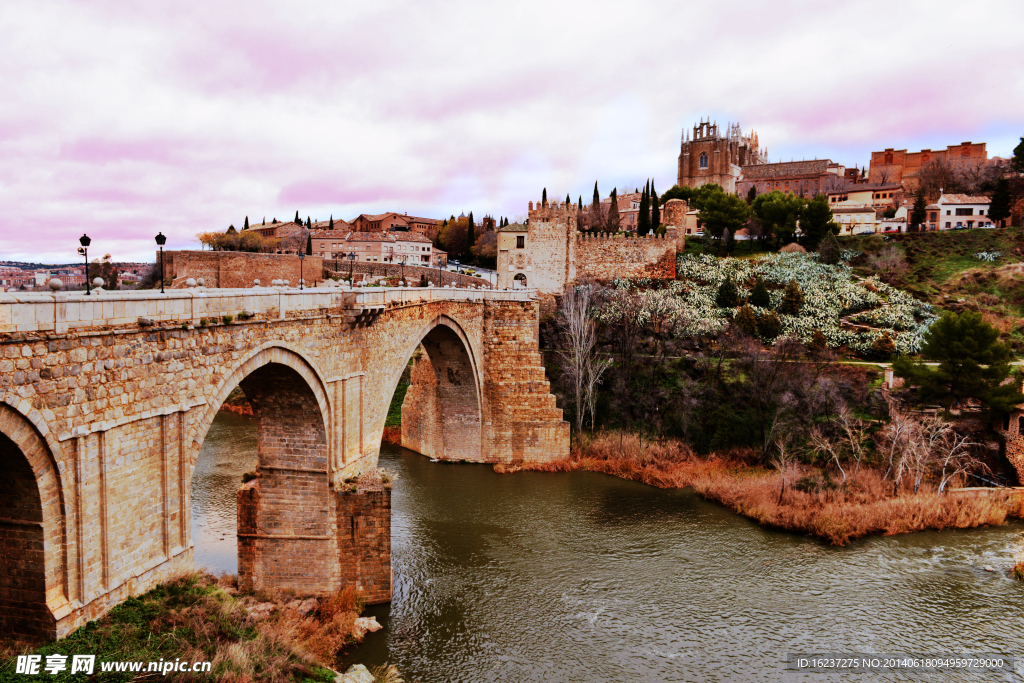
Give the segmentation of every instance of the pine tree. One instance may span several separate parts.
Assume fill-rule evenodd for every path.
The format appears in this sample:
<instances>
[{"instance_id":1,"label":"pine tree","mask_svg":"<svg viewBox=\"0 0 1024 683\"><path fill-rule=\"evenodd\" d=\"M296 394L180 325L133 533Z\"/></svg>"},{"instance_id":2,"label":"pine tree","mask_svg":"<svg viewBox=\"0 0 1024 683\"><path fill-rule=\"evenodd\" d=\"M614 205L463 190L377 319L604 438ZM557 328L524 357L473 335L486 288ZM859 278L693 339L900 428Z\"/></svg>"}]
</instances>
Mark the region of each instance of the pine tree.
<instances>
[{"instance_id":1,"label":"pine tree","mask_svg":"<svg viewBox=\"0 0 1024 683\"><path fill-rule=\"evenodd\" d=\"M473 213L472 210L468 217L467 233L466 238L466 255L467 261L472 260L472 247L475 242L475 227Z\"/></svg>"},{"instance_id":2,"label":"pine tree","mask_svg":"<svg viewBox=\"0 0 1024 683\"><path fill-rule=\"evenodd\" d=\"M738 289L735 283L732 279L730 274L721 284L717 292L715 301L717 306L721 308L735 308L738 302Z\"/></svg>"},{"instance_id":3,"label":"pine tree","mask_svg":"<svg viewBox=\"0 0 1024 683\"><path fill-rule=\"evenodd\" d=\"M752 308L748 304L739 308L733 319L733 323L748 335L752 336L756 334L757 318Z\"/></svg>"},{"instance_id":4,"label":"pine tree","mask_svg":"<svg viewBox=\"0 0 1024 683\"><path fill-rule=\"evenodd\" d=\"M832 265L838 264L841 259L841 248L835 234L828 230L819 245L817 252L820 262L825 264Z\"/></svg>"},{"instance_id":5,"label":"pine tree","mask_svg":"<svg viewBox=\"0 0 1024 683\"><path fill-rule=\"evenodd\" d=\"M546 208L547 206L547 194L546 187L545 187L542 192L542 206Z\"/></svg>"},{"instance_id":6,"label":"pine tree","mask_svg":"<svg viewBox=\"0 0 1024 683\"><path fill-rule=\"evenodd\" d=\"M770 295L762 279L758 277L755 282L749 301L750 305L762 308L770 308Z\"/></svg>"},{"instance_id":7,"label":"pine tree","mask_svg":"<svg viewBox=\"0 0 1024 683\"><path fill-rule=\"evenodd\" d=\"M772 311L758 318L757 327L757 332L764 340L771 340L776 338L781 334L782 328L780 319L774 311Z\"/></svg>"},{"instance_id":8,"label":"pine tree","mask_svg":"<svg viewBox=\"0 0 1024 683\"><path fill-rule=\"evenodd\" d=\"M661 224L660 210L658 196L654 188L653 179L651 182L651 229L656 231Z\"/></svg>"},{"instance_id":9,"label":"pine tree","mask_svg":"<svg viewBox=\"0 0 1024 683\"><path fill-rule=\"evenodd\" d=\"M804 296L795 279L791 279L784 290L782 302L779 308L780 312L791 315L798 315L803 304L804 300Z\"/></svg>"},{"instance_id":10,"label":"pine tree","mask_svg":"<svg viewBox=\"0 0 1024 683\"><path fill-rule=\"evenodd\" d=\"M607 218L608 228L609 232L618 232L620 225L620 219L617 204L617 192L615 188L612 189L610 197L610 205Z\"/></svg>"},{"instance_id":11,"label":"pine tree","mask_svg":"<svg viewBox=\"0 0 1024 683\"><path fill-rule=\"evenodd\" d=\"M642 237L647 235L651 228L650 223L650 208L648 191L650 183L648 182L645 186L640 199L637 223L637 234Z\"/></svg>"},{"instance_id":12,"label":"pine tree","mask_svg":"<svg viewBox=\"0 0 1024 683\"><path fill-rule=\"evenodd\" d=\"M246 215L243 227L243 230L248 230L249 228L249 223L248 218Z\"/></svg>"},{"instance_id":13,"label":"pine tree","mask_svg":"<svg viewBox=\"0 0 1024 683\"><path fill-rule=\"evenodd\" d=\"M815 329L812 335L812 339L806 344L808 350L817 353L824 351L827 347L827 340L820 329Z\"/></svg>"},{"instance_id":14,"label":"pine tree","mask_svg":"<svg viewBox=\"0 0 1024 683\"><path fill-rule=\"evenodd\" d=\"M746 199L748 204L752 204L757 195L756 187L752 185L748 191Z\"/></svg>"},{"instance_id":15,"label":"pine tree","mask_svg":"<svg viewBox=\"0 0 1024 683\"><path fill-rule=\"evenodd\" d=\"M1009 186L1009 180L1005 178L1000 178L997 182L995 189L992 196L989 212L989 216L995 223L998 227L1001 221L1002 221L1010 216L1011 198Z\"/></svg>"},{"instance_id":16,"label":"pine tree","mask_svg":"<svg viewBox=\"0 0 1024 683\"><path fill-rule=\"evenodd\" d=\"M1024 173L1024 137L1020 137L1020 143L1013 149L1013 157L1011 161L1011 168L1019 173Z\"/></svg>"}]
</instances>

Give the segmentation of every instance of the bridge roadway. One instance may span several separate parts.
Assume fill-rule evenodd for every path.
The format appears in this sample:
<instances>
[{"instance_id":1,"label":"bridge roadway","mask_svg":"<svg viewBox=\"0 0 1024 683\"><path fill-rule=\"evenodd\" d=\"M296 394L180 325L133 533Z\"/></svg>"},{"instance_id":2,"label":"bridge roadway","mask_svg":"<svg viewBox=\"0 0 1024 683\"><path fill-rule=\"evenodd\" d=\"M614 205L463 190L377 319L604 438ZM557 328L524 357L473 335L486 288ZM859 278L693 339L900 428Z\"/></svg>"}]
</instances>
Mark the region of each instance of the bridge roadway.
<instances>
[{"instance_id":1,"label":"bridge roadway","mask_svg":"<svg viewBox=\"0 0 1024 683\"><path fill-rule=\"evenodd\" d=\"M403 411L403 444L433 458L486 462L546 461L568 455L569 431L544 375L537 339L538 304L533 292L440 288L320 288L274 288L149 291L0 294L0 634L31 639L62 636L129 596L141 594L173 574L194 567L189 518L192 470L210 424L228 393L240 385L253 408L258 431L258 477L239 489L239 580L243 588L281 587L322 594L354 583L371 603L390 600L390 490L353 489L353 478L374 469L390 399L410 358L415 358Z\"/></svg>"}]
</instances>

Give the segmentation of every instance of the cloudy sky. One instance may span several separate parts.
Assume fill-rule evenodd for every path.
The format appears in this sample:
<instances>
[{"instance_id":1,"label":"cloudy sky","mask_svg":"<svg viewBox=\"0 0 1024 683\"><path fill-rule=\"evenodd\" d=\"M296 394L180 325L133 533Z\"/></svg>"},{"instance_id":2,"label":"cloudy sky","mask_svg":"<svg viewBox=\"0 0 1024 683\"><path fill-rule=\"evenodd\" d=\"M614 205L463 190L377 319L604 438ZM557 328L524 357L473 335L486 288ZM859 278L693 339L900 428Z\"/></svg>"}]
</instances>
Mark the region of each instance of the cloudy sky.
<instances>
[{"instance_id":1,"label":"cloudy sky","mask_svg":"<svg viewBox=\"0 0 1024 683\"><path fill-rule=\"evenodd\" d=\"M89 233L95 254L111 253L116 260L152 260L154 235L162 230L170 248L197 248L195 233L277 217L352 218L360 213L393 210L437 218L462 211L517 216L546 186L551 197L590 197L595 179L605 194L613 186L635 186L652 176L659 192L673 185L681 131L703 116L756 129L773 159L825 157L850 165L864 165L874 148L937 148L967 140L987 142L990 155L1008 156L1024 132L1024 3L1019 2L663 2L373 2L89 1L3 0L0 25L5 44L0 62L0 260L73 261L79 234Z\"/></svg>"}]
</instances>

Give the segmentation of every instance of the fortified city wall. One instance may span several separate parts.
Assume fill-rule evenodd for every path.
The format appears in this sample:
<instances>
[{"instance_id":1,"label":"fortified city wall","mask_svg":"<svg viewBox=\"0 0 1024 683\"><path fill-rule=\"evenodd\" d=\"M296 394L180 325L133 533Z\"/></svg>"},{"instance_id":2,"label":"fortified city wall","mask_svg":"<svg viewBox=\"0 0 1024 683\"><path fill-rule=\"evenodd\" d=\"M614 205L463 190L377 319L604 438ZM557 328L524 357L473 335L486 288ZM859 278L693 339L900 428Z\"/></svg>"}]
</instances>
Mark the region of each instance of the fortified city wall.
<instances>
[{"instance_id":1,"label":"fortified city wall","mask_svg":"<svg viewBox=\"0 0 1024 683\"><path fill-rule=\"evenodd\" d=\"M185 288L187 278L203 278L205 288L251 288L257 278L263 286L268 286L273 279L289 280L291 285L298 286L301 272L307 283L322 279L323 259L318 256L306 256L304 264L300 265L299 256L292 254L275 254L223 251L183 251L164 251L164 266L165 278L174 278L173 288ZM160 264L160 256L157 252L156 263Z\"/></svg>"}]
</instances>

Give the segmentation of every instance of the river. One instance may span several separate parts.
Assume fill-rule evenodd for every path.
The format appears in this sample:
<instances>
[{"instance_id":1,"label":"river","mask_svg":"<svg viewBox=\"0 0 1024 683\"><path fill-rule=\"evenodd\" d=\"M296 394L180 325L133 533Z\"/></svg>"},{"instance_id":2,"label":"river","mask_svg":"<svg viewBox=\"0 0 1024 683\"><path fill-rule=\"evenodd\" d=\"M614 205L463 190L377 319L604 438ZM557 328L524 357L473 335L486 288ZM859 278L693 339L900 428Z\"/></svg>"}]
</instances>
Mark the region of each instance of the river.
<instances>
[{"instance_id":1,"label":"river","mask_svg":"<svg viewBox=\"0 0 1024 683\"><path fill-rule=\"evenodd\" d=\"M1021 655L1024 586L1005 574L1024 549L1024 525L870 538L839 549L796 535L766 530L687 491L666 491L593 473L497 475L486 465L436 463L403 448L383 446L380 464L399 473L393 496L392 548L395 589L392 604L367 608L385 627L347 655L347 662L396 664L408 682L558 681L1011 680L1004 674L943 673L838 675L783 671L786 653L849 652L929 654L975 652ZM198 567L235 572L235 494L242 473L255 467L255 432L250 419L222 412L211 427L193 479L193 529Z\"/></svg>"}]
</instances>

